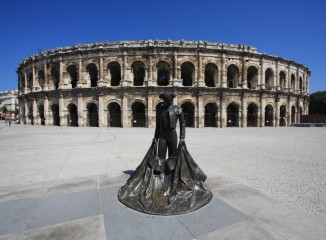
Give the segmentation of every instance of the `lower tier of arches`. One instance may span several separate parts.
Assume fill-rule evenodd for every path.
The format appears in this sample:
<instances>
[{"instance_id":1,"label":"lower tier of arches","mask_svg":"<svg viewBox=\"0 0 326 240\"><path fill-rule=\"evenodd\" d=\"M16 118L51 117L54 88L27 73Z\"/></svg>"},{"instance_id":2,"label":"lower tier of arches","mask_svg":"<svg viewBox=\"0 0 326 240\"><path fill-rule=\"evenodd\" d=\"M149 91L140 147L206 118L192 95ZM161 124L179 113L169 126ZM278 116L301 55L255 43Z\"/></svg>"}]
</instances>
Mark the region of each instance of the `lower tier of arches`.
<instances>
[{"instance_id":1,"label":"lower tier of arches","mask_svg":"<svg viewBox=\"0 0 326 240\"><path fill-rule=\"evenodd\" d=\"M76 91L67 90L33 93L20 96L20 119L22 124L46 125L80 127L155 127L156 111L156 106L160 103L159 94L165 91L175 92L177 96L174 100L174 104L182 107L187 127L270 127L289 126L293 123L300 123L300 115L306 115L308 111L308 100L307 96L283 92L278 92L243 90L228 90L217 88L209 91L198 88L158 88L141 87L137 88L111 88L83 89Z\"/></svg>"}]
</instances>

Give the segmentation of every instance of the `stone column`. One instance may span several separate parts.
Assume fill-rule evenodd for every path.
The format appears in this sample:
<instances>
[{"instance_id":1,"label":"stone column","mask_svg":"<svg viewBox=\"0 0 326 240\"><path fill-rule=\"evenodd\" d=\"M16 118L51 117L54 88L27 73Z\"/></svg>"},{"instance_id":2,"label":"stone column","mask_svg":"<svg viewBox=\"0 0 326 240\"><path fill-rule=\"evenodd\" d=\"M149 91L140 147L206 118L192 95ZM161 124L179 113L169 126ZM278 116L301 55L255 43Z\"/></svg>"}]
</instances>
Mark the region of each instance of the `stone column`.
<instances>
[{"instance_id":1,"label":"stone column","mask_svg":"<svg viewBox=\"0 0 326 240\"><path fill-rule=\"evenodd\" d=\"M147 82L148 80L148 86L152 86L157 84L154 84L153 77L153 62L152 58L153 58L151 54L150 53L148 60L148 77Z\"/></svg>"},{"instance_id":2,"label":"stone column","mask_svg":"<svg viewBox=\"0 0 326 240\"><path fill-rule=\"evenodd\" d=\"M127 52L125 49L123 52L123 75L122 84L120 85L125 86L131 85L130 86L133 84L130 82L129 83L129 78L128 74L129 74L127 67L128 69L128 59Z\"/></svg>"},{"instance_id":3,"label":"stone column","mask_svg":"<svg viewBox=\"0 0 326 240\"><path fill-rule=\"evenodd\" d=\"M204 98L203 100L203 95L202 91L199 91L197 98L197 110L198 122L197 120L198 124L197 127L200 128L204 127L205 123L204 122L205 114L205 110L203 104Z\"/></svg>"},{"instance_id":4,"label":"stone column","mask_svg":"<svg viewBox=\"0 0 326 240\"><path fill-rule=\"evenodd\" d=\"M277 59L276 64L276 71L274 81L275 81L276 79L276 83L274 82L275 91L276 90L280 90L280 86L279 75L279 62Z\"/></svg>"},{"instance_id":5,"label":"stone column","mask_svg":"<svg viewBox=\"0 0 326 240\"><path fill-rule=\"evenodd\" d=\"M260 125L257 126L264 127L265 125L265 102L266 94L261 94L260 99Z\"/></svg>"},{"instance_id":6,"label":"stone column","mask_svg":"<svg viewBox=\"0 0 326 240\"><path fill-rule=\"evenodd\" d=\"M35 98L33 98L32 107L33 105L33 110L32 114L34 123L34 125L38 125L39 123L38 124L37 111L37 106Z\"/></svg>"},{"instance_id":7,"label":"stone column","mask_svg":"<svg viewBox=\"0 0 326 240\"><path fill-rule=\"evenodd\" d=\"M32 70L32 78L33 76L32 83L32 89L33 93L35 91L37 91L38 87L37 89L36 82L36 73L34 64L33 63Z\"/></svg>"},{"instance_id":8,"label":"stone column","mask_svg":"<svg viewBox=\"0 0 326 240\"><path fill-rule=\"evenodd\" d=\"M288 112L287 116L287 120L286 123L287 121L287 126L291 126L292 109L291 108L291 99L289 95L288 97L288 105L287 114Z\"/></svg>"},{"instance_id":9,"label":"stone column","mask_svg":"<svg viewBox=\"0 0 326 240\"><path fill-rule=\"evenodd\" d=\"M223 88L227 88L227 73L225 63L225 55L223 52L222 57L222 64L221 69L222 83L221 87Z\"/></svg>"},{"instance_id":10,"label":"stone column","mask_svg":"<svg viewBox=\"0 0 326 240\"><path fill-rule=\"evenodd\" d=\"M202 57L200 52L198 52L198 62L197 67L198 65L198 71L197 75L198 77L197 84L194 84L194 86L203 87L205 86L205 82L204 81L202 72L203 68L202 63Z\"/></svg>"},{"instance_id":11,"label":"stone column","mask_svg":"<svg viewBox=\"0 0 326 240\"><path fill-rule=\"evenodd\" d=\"M241 106L239 106L239 118L240 122L239 123L239 127L241 127L246 128L247 126L247 112L245 100L245 96L243 94L241 97ZM240 112L242 112L241 116L240 113Z\"/></svg>"},{"instance_id":12,"label":"stone column","mask_svg":"<svg viewBox=\"0 0 326 240\"><path fill-rule=\"evenodd\" d=\"M28 113L29 111L28 106L28 102L26 98L24 100L25 110L24 115L26 123L28 123L29 119L28 118Z\"/></svg>"},{"instance_id":13,"label":"stone column","mask_svg":"<svg viewBox=\"0 0 326 240\"><path fill-rule=\"evenodd\" d=\"M264 73L264 60L262 57L261 61L260 72L259 76L260 75L258 79L259 79L258 86L257 90L258 88L259 90L259 88L263 90L264 89L265 89Z\"/></svg>"},{"instance_id":14,"label":"stone column","mask_svg":"<svg viewBox=\"0 0 326 240\"><path fill-rule=\"evenodd\" d=\"M48 62L44 61L43 70L44 68L43 72L44 70L44 91L48 91L49 89L49 80L47 68L47 63Z\"/></svg>"},{"instance_id":15,"label":"stone column","mask_svg":"<svg viewBox=\"0 0 326 240\"><path fill-rule=\"evenodd\" d=\"M289 64L288 67L288 75L287 73L288 77L288 81L287 83L288 87L287 85L289 93L291 90L291 64Z\"/></svg>"},{"instance_id":16,"label":"stone column","mask_svg":"<svg viewBox=\"0 0 326 240\"><path fill-rule=\"evenodd\" d=\"M20 124L24 124L24 121L27 121L25 120L25 116L26 108L24 112L23 109L24 111L24 107L26 100L21 97L19 100L19 108L20 116L19 120Z\"/></svg>"},{"instance_id":17,"label":"stone column","mask_svg":"<svg viewBox=\"0 0 326 240\"><path fill-rule=\"evenodd\" d=\"M65 83L63 77L63 65L62 58L60 55L59 60L60 58L59 65L59 89L64 89L65 87Z\"/></svg>"},{"instance_id":18,"label":"stone column","mask_svg":"<svg viewBox=\"0 0 326 240\"><path fill-rule=\"evenodd\" d=\"M221 125L219 125L223 128L225 128L227 125L227 117L226 100L224 94L225 93L221 93L220 102L221 110L220 117Z\"/></svg>"},{"instance_id":19,"label":"stone column","mask_svg":"<svg viewBox=\"0 0 326 240\"><path fill-rule=\"evenodd\" d=\"M78 62L78 75L77 88L82 88L83 86L82 71L82 59L81 54L78 54L79 61Z\"/></svg>"},{"instance_id":20,"label":"stone column","mask_svg":"<svg viewBox=\"0 0 326 240\"><path fill-rule=\"evenodd\" d=\"M49 108L48 110L49 105L47 96L45 96L44 99L44 111L45 125L48 126L50 125L49 116Z\"/></svg>"},{"instance_id":21,"label":"stone column","mask_svg":"<svg viewBox=\"0 0 326 240\"><path fill-rule=\"evenodd\" d=\"M126 93L123 93L122 100L122 113L121 111L122 117L122 126L123 128L128 127L130 127L131 126L129 121L128 120L128 98Z\"/></svg>"},{"instance_id":22,"label":"stone column","mask_svg":"<svg viewBox=\"0 0 326 240\"><path fill-rule=\"evenodd\" d=\"M66 126L67 124L65 115L64 104L64 99L62 93L60 93L59 100L59 110L60 122L60 126Z\"/></svg>"},{"instance_id":23,"label":"stone column","mask_svg":"<svg viewBox=\"0 0 326 240\"><path fill-rule=\"evenodd\" d=\"M150 94L147 95L147 100L148 122L148 127L155 127L155 113L154 108L156 107L153 107L153 96Z\"/></svg>"},{"instance_id":24,"label":"stone column","mask_svg":"<svg viewBox=\"0 0 326 240\"><path fill-rule=\"evenodd\" d=\"M182 84L180 82L181 77L179 77L178 64L178 55L177 51L174 51L174 64L173 62L174 66L174 76L172 85L175 86L181 86Z\"/></svg>"},{"instance_id":25,"label":"stone column","mask_svg":"<svg viewBox=\"0 0 326 240\"><path fill-rule=\"evenodd\" d=\"M28 89L27 78L27 73L25 69L24 71L24 77L25 87L24 92L25 94L28 93Z\"/></svg>"},{"instance_id":26,"label":"stone column","mask_svg":"<svg viewBox=\"0 0 326 240\"><path fill-rule=\"evenodd\" d=\"M83 97L81 93L80 93L78 94L77 95L77 101L78 107L77 105L78 115L78 126L80 127L85 126L84 118L83 113L84 112L83 105Z\"/></svg>"},{"instance_id":27,"label":"stone column","mask_svg":"<svg viewBox=\"0 0 326 240\"><path fill-rule=\"evenodd\" d=\"M106 122L105 124L104 117L104 107L103 98L103 94L102 92L98 94L98 104L99 102L98 111L99 122L99 127L101 127L105 126Z\"/></svg>"},{"instance_id":28,"label":"stone column","mask_svg":"<svg viewBox=\"0 0 326 240\"><path fill-rule=\"evenodd\" d=\"M100 50L99 55L99 80L97 82L97 86L100 87L106 86L108 84L104 81L103 68L103 54Z\"/></svg>"},{"instance_id":29,"label":"stone column","mask_svg":"<svg viewBox=\"0 0 326 240\"><path fill-rule=\"evenodd\" d=\"M242 88L246 89L248 88L247 83L247 66L246 61L244 56L242 59Z\"/></svg>"},{"instance_id":30,"label":"stone column","mask_svg":"<svg viewBox=\"0 0 326 240\"><path fill-rule=\"evenodd\" d=\"M276 98L275 107L275 112L274 117L275 125L273 126L278 127L279 127L280 117L279 112L280 114L280 106L279 101L281 100L277 99Z\"/></svg>"}]
</instances>

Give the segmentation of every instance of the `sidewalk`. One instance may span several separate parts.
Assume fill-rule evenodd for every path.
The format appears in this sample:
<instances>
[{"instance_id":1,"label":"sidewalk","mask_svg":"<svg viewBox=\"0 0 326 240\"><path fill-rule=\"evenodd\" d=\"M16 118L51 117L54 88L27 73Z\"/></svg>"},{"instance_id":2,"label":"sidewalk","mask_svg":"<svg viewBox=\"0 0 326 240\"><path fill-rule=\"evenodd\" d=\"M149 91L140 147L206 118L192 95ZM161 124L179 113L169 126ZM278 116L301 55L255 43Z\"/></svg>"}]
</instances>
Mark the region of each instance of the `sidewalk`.
<instances>
[{"instance_id":1,"label":"sidewalk","mask_svg":"<svg viewBox=\"0 0 326 240\"><path fill-rule=\"evenodd\" d=\"M302 136L305 140L311 134L317 135L315 130L303 129L299 130L283 129L242 130L236 129L221 130L205 129L188 129L188 146L196 161L208 175L207 186L213 192L214 198L209 204L194 212L175 216L158 216L148 215L129 209L117 200L117 191L128 179L130 171L136 167L145 153L153 133L153 129L121 129L71 128L20 126L16 125L12 128L4 128L0 130L0 152L2 157L0 161L0 240L55 239L66 240L70 239L87 240L151 239L186 240L222 239L253 240L305 240L326 240L326 216L313 214L287 201L278 200L255 189L235 181L225 174L225 169L221 170L221 165L227 165L234 177L238 178L248 170L245 166L257 156L252 154L247 157L245 151L251 151L243 141L239 148L242 152L242 156L235 164L240 172L237 176L229 163L234 157L227 146L243 138L260 147L259 142L269 141L275 137L281 142L280 132L287 142L286 134ZM209 142L220 145L218 134L222 138L224 151L210 148ZM277 159L278 155L274 154L270 161L266 156L263 162L269 168L268 162ZM249 173L254 178L259 178L258 170L262 171L255 161L257 174ZM283 157L282 161L287 157L299 159L294 154L304 154L294 151L292 155ZM260 137L257 143L253 137L259 134L267 138ZM315 162L325 153L315 156ZM271 184L270 188L282 188ZM214 162L209 161L214 155ZM310 142L316 148L316 143Z\"/></svg>"}]
</instances>

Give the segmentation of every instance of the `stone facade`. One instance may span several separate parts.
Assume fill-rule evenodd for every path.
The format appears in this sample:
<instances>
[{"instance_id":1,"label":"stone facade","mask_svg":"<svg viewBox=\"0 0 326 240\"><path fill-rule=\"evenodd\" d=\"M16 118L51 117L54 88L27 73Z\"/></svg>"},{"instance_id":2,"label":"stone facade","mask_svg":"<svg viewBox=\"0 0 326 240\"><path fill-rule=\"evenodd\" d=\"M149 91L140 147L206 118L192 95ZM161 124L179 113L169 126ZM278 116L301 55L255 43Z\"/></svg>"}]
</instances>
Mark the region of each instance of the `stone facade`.
<instances>
[{"instance_id":1,"label":"stone facade","mask_svg":"<svg viewBox=\"0 0 326 240\"><path fill-rule=\"evenodd\" d=\"M310 70L301 64L278 57L257 52L256 47L200 41L144 40L137 41L103 42L73 46L49 50L30 56L22 60L18 67L19 95L21 118L22 123L65 126L133 127L155 127L156 105L160 102L159 93L169 91L178 94L173 103L182 106L188 127L209 127L288 126L295 122L299 122L300 115L308 113L308 99Z\"/></svg>"}]
</instances>

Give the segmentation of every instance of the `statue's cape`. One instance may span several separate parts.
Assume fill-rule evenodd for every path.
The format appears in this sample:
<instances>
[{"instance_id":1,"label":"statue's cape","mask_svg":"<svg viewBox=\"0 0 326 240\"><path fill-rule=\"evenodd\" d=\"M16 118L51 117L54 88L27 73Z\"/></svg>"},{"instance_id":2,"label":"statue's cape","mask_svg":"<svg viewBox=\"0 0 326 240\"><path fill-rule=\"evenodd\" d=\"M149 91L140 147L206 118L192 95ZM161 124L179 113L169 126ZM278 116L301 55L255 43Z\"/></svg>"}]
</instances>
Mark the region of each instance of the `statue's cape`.
<instances>
[{"instance_id":1,"label":"statue's cape","mask_svg":"<svg viewBox=\"0 0 326 240\"><path fill-rule=\"evenodd\" d=\"M190 155L185 144L179 144L177 151L169 159L165 160L163 164L165 167L163 172L157 171L152 167L150 161L156 153L155 148L155 143L152 143L143 160L124 186L119 190L118 197L122 203L131 208L145 213L161 215L170 215L181 214L193 211L209 203L212 198L212 193L206 187L204 183L206 176Z\"/></svg>"}]
</instances>

